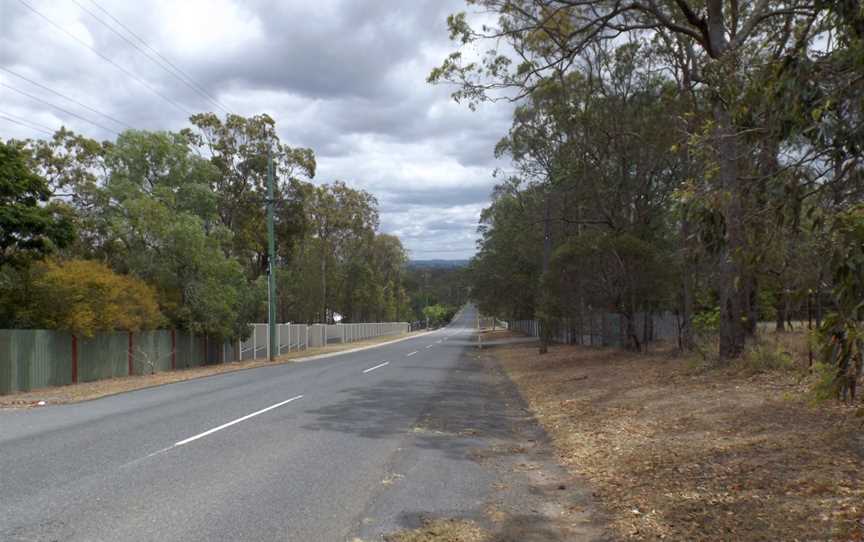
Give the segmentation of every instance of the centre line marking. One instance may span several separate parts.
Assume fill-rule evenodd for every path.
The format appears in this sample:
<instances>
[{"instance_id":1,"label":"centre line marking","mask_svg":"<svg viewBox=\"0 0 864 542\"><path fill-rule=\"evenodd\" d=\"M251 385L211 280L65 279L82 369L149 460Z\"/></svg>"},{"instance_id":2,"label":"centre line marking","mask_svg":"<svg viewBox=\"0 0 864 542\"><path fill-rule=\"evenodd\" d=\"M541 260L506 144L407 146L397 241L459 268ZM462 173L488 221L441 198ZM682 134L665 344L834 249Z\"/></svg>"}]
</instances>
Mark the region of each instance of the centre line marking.
<instances>
[{"instance_id":1,"label":"centre line marking","mask_svg":"<svg viewBox=\"0 0 864 542\"><path fill-rule=\"evenodd\" d=\"M236 424L272 410L294 401L301 399L304 395L299 395L265 408L239 418L183 440L177 442L171 447L178 447L187 444Z\"/></svg>"},{"instance_id":2,"label":"centre line marking","mask_svg":"<svg viewBox=\"0 0 864 542\"><path fill-rule=\"evenodd\" d=\"M418 351L414 351L408 354L406 354L406 357L409 357L414 355L418 353Z\"/></svg>"},{"instance_id":3,"label":"centre line marking","mask_svg":"<svg viewBox=\"0 0 864 542\"><path fill-rule=\"evenodd\" d=\"M387 365L389 365L389 362L384 362L380 364L362 371L365 374Z\"/></svg>"}]
</instances>

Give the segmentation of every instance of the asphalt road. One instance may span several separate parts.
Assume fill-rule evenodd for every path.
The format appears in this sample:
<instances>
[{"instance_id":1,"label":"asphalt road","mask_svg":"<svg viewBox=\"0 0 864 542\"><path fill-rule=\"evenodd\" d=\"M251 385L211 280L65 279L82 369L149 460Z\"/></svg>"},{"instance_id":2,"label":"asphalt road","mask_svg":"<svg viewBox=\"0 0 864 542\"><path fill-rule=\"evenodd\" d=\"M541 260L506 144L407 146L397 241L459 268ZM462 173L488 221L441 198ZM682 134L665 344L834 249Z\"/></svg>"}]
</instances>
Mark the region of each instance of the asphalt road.
<instances>
[{"instance_id":1,"label":"asphalt road","mask_svg":"<svg viewBox=\"0 0 864 542\"><path fill-rule=\"evenodd\" d=\"M505 407L489 386L489 375L470 362L475 314L470 306L447 328L396 343L330 358L231 373L127 393L83 403L0 413L0 541L37 540L267 540L332 541L380 539L381 533L416 525L422 517L471 515L488 503L496 474L470 454L510 431Z\"/></svg>"}]
</instances>

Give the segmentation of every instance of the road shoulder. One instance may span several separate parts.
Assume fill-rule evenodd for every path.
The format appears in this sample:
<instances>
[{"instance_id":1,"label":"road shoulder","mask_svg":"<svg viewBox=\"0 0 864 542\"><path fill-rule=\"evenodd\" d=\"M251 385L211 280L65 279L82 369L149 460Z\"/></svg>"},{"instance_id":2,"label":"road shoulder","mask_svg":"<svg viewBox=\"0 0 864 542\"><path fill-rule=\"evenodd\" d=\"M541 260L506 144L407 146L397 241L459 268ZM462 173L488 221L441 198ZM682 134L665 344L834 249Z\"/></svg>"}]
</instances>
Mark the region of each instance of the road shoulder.
<instances>
[{"instance_id":1,"label":"road shoulder","mask_svg":"<svg viewBox=\"0 0 864 542\"><path fill-rule=\"evenodd\" d=\"M445 542L503 541L546 542L606 539L602 518L583 482L565 470L557 461L550 441L492 355L486 350L469 349L417 422L403 446L405 453L393 460L387 483L360 520L356 540L387 540L395 542ZM438 499L418 498L418 487L439 495ZM396 509L401 510L395 520L385 520Z\"/></svg>"},{"instance_id":2,"label":"road shoulder","mask_svg":"<svg viewBox=\"0 0 864 542\"><path fill-rule=\"evenodd\" d=\"M514 345L492 350L552 438L558 456L570 471L586 478L607 511L617 540L860 540L864 534L864 440L860 435L862 409L833 402L813 404L807 400L808 383L792 370L757 370L743 359L740 366L704 369L668 346L645 353L626 352L619 349L553 345L547 355L539 356L534 346Z\"/></svg>"}]
</instances>

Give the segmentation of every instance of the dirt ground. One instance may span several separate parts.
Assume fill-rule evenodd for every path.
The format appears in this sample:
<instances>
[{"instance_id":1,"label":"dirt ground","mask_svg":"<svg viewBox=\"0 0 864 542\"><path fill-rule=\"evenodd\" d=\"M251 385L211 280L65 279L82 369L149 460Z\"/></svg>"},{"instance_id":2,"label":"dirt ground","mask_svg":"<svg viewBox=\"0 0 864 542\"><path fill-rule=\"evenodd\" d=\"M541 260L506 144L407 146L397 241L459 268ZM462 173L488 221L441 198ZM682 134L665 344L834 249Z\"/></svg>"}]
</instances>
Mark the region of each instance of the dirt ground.
<instances>
[{"instance_id":1,"label":"dirt ground","mask_svg":"<svg viewBox=\"0 0 864 542\"><path fill-rule=\"evenodd\" d=\"M472 522L466 520L441 519L429 521L421 527L416 529L404 531L384 536L385 542L486 542L489 536L488 532L482 529Z\"/></svg>"},{"instance_id":2,"label":"dirt ground","mask_svg":"<svg viewBox=\"0 0 864 542\"><path fill-rule=\"evenodd\" d=\"M645 540L864 541L864 404L843 405L833 401L814 404L805 371L788 369L761 371L746 363L723 369L708 369L693 360L678 357L671 348L643 354L611 349L571 346L553 346L548 354L540 357L533 345L514 345L491 349L552 439L561 461L576 475L587 480L608 515L616 539Z\"/></svg>"},{"instance_id":3,"label":"dirt ground","mask_svg":"<svg viewBox=\"0 0 864 542\"><path fill-rule=\"evenodd\" d=\"M9 408L32 408L52 404L71 403L94 399L108 395L230 372L281 363L296 362L299 358L303 358L384 343L401 337L386 336L368 340L292 352L279 356L275 362L263 360L236 362L185 369L148 375L140 375L102 380L66 386L46 388L0 396L0 409ZM411 334L400 336L405 338Z\"/></svg>"}]
</instances>

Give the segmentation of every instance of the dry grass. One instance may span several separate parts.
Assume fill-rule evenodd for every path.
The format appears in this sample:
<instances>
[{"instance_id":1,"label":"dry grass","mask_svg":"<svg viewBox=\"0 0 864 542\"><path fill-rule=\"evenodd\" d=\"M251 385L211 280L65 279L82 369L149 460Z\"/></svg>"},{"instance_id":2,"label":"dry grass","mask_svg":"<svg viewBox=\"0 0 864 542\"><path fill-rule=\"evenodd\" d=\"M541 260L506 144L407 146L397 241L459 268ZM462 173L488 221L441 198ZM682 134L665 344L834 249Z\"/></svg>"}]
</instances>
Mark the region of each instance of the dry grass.
<instances>
[{"instance_id":1,"label":"dry grass","mask_svg":"<svg viewBox=\"0 0 864 542\"><path fill-rule=\"evenodd\" d=\"M399 532L383 536L386 542L483 542L488 540L488 533L471 521L450 519L440 519L426 522L421 528Z\"/></svg>"},{"instance_id":2,"label":"dry grass","mask_svg":"<svg viewBox=\"0 0 864 542\"><path fill-rule=\"evenodd\" d=\"M298 359L384 343L396 339L392 335L368 340L344 344L339 344L288 353L281 356L274 362L263 360L236 362L185 369L148 375L140 375L108 379L59 387L46 388L0 396L0 408L27 408L41 406L40 402L47 404L71 403L89 400L124 392L231 372L278 364L293 362Z\"/></svg>"},{"instance_id":3,"label":"dry grass","mask_svg":"<svg viewBox=\"0 0 864 542\"><path fill-rule=\"evenodd\" d=\"M518 332L505 329L498 329L494 331L490 329L490 330L481 331L478 333L482 336L484 341L499 340L503 339L516 338L521 338L525 336L524 334Z\"/></svg>"},{"instance_id":4,"label":"dry grass","mask_svg":"<svg viewBox=\"0 0 864 542\"><path fill-rule=\"evenodd\" d=\"M518 345L493 350L551 437L562 460L575 473L588 479L611 514L612 526L621 538L640 540L864 540L864 434L860 408L831 402L815 405L808 398L808 383L794 365L806 362L806 345L800 337L780 336L772 351L789 352L793 365L755 362L766 353L760 351L732 368L706 369L702 364L678 357L670 350L641 354L599 348L556 346L546 356L538 356L534 347Z\"/></svg>"}]
</instances>

